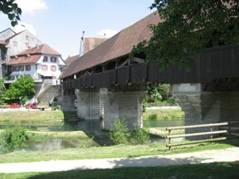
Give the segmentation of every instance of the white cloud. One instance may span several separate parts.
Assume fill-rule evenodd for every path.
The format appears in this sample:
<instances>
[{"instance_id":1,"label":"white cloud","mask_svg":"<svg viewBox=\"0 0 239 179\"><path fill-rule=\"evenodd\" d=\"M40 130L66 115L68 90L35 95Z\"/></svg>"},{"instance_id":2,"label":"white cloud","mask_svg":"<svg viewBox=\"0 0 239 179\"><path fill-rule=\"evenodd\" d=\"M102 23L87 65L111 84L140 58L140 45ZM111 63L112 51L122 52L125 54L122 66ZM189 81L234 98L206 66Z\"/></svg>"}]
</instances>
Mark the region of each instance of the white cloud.
<instances>
[{"instance_id":1,"label":"white cloud","mask_svg":"<svg viewBox=\"0 0 239 179\"><path fill-rule=\"evenodd\" d=\"M113 36L117 33L118 33L118 31L111 29L104 29L100 31L100 33L99 31L97 35L101 36L99 37L104 37L109 38Z\"/></svg>"},{"instance_id":2,"label":"white cloud","mask_svg":"<svg viewBox=\"0 0 239 179\"><path fill-rule=\"evenodd\" d=\"M23 22L19 22L13 29L16 33L23 31L23 30L27 30L32 33L32 34L36 36L37 34L36 30L33 26L33 25Z\"/></svg>"},{"instance_id":3,"label":"white cloud","mask_svg":"<svg viewBox=\"0 0 239 179\"><path fill-rule=\"evenodd\" d=\"M45 0L16 0L16 1L19 6L23 11L23 13L28 13L33 14L37 11L44 10L48 8L46 3Z\"/></svg>"}]
</instances>

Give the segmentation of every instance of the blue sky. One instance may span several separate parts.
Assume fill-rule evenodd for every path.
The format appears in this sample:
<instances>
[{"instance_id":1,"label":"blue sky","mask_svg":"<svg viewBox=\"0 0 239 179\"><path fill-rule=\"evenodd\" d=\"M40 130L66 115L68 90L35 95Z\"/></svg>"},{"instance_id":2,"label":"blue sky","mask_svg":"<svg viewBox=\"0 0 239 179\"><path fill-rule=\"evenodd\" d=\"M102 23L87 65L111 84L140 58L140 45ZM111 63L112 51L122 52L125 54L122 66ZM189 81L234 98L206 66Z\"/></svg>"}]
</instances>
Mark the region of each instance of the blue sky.
<instances>
[{"instance_id":1,"label":"blue sky","mask_svg":"<svg viewBox=\"0 0 239 179\"><path fill-rule=\"evenodd\" d=\"M26 25L31 30L36 32L39 39L48 44L62 53L63 57L67 57L69 55L77 54L79 50L80 38L84 29L86 32L86 36L100 36L100 32L107 30L109 36L117 32L139 20L152 12L149 8L153 1L154 0L81 0L16 0L23 9L22 23ZM6 16L0 14L0 31L10 26L9 21Z\"/></svg>"}]
</instances>

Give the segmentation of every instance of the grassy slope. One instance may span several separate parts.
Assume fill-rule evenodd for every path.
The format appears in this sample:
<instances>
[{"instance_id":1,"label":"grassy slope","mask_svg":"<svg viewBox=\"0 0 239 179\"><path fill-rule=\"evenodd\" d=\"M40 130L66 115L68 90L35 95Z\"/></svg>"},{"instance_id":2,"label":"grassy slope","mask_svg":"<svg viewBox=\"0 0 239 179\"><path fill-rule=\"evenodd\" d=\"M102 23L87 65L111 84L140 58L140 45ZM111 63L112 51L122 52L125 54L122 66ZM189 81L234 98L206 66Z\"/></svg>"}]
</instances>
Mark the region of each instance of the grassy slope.
<instances>
[{"instance_id":1,"label":"grassy slope","mask_svg":"<svg viewBox=\"0 0 239 179\"><path fill-rule=\"evenodd\" d=\"M145 112L144 112L143 116L144 120L183 120L184 116L184 112L182 110L178 109L158 109L156 110L148 110Z\"/></svg>"},{"instance_id":2,"label":"grassy slope","mask_svg":"<svg viewBox=\"0 0 239 179\"><path fill-rule=\"evenodd\" d=\"M40 152L42 151L35 152L15 151L15 152L4 154L0 154L0 163L26 162L40 161L55 160L65 160L88 159L110 158L127 157L134 157L152 155L159 155L172 154L186 152L191 152L204 150L217 149L224 149L233 146L229 144L217 143L204 143L202 144L187 145L181 147L175 148L170 151L163 145L161 144L136 145L135 146L131 145L122 145L106 147L98 147L80 148L68 149L52 151L48 151Z\"/></svg>"},{"instance_id":3,"label":"grassy slope","mask_svg":"<svg viewBox=\"0 0 239 179\"><path fill-rule=\"evenodd\" d=\"M2 179L79 179L77 178L84 179L97 179L95 178L111 179L115 178L120 179L134 178L141 179L157 179L161 178L194 179L210 178L211 179L239 179L239 171L238 173L239 163L237 162L235 163L217 163L211 164L189 165L178 166L162 167L136 168L123 168L108 170L96 170L74 171L61 172L49 173L40 173L18 174L1 174Z\"/></svg>"}]
</instances>

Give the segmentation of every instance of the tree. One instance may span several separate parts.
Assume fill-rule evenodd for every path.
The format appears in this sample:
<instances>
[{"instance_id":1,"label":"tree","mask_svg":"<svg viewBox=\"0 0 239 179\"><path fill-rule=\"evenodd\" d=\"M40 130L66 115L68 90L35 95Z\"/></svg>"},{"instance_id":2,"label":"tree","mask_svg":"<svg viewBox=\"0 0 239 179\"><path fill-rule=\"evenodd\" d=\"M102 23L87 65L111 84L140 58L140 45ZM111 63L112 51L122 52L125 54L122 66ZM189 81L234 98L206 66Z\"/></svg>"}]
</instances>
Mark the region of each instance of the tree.
<instances>
[{"instance_id":1,"label":"tree","mask_svg":"<svg viewBox=\"0 0 239 179\"><path fill-rule=\"evenodd\" d=\"M15 82L10 85L9 89L5 91L4 98L5 102L10 103L15 102L19 103L20 102L25 102L33 96L35 92L35 85L34 81L31 76L23 76L15 81Z\"/></svg>"},{"instance_id":2,"label":"tree","mask_svg":"<svg viewBox=\"0 0 239 179\"><path fill-rule=\"evenodd\" d=\"M0 12L3 12L1 13L6 14L11 22L11 25L14 26L15 26L20 19L20 14L21 16L22 11L18 6L16 2L15 4L15 0L0 0Z\"/></svg>"},{"instance_id":3,"label":"tree","mask_svg":"<svg viewBox=\"0 0 239 179\"><path fill-rule=\"evenodd\" d=\"M150 61L158 61L163 69L173 64L176 64L184 67L189 65L192 57L202 49L212 47L239 43L239 0L155 0L151 7L152 9L156 8L162 21L158 24L151 27L153 32L153 37L147 42L142 42L134 49L134 53L143 53L146 55L146 59Z\"/></svg>"}]
</instances>

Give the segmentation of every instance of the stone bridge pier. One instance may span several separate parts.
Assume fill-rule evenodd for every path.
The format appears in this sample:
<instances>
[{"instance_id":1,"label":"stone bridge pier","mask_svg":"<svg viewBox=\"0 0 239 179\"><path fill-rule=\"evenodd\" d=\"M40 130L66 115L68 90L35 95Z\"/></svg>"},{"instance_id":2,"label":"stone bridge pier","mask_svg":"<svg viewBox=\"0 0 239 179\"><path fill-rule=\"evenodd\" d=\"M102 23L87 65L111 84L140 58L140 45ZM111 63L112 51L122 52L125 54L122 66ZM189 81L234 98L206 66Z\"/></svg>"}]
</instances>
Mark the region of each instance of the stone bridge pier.
<instances>
[{"instance_id":1,"label":"stone bridge pier","mask_svg":"<svg viewBox=\"0 0 239 179\"><path fill-rule=\"evenodd\" d=\"M105 88L102 88L98 90L87 89L89 90L76 90L77 104L76 102L77 110L77 114L80 119L87 120L93 120L100 123L101 129L108 130L112 129L114 122L118 120L124 120L129 128L129 129L133 129L136 127L143 127L142 112L142 106L144 91L121 91L113 90Z\"/></svg>"},{"instance_id":2,"label":"stone bridge pier","mask_svg":"<svg viewBox=\"0 0 239 179\"><path fill-rule=\"evenodd\" d=\"M174 84L172 88L172 92L178 103L181 107L185 114L185 125L195 125L212 123L223 122L234 121L238 121L239 111L239 91L226 91L212 90L214 91L205 90L204 85L199 83L189 84ZM208 131L211 129L187 129L185 133L195 132L199 132Z\"/></svg>"},{"instance_id":3,"label":"stone bridge pier","mask_svg":"<svg viewBox=\"0 0 239 179\"><path fill-rule=\"evenodd\" d=\"M120 91L110 90L106 88L102 88L101 90L100 88L100 111L102 120L101 125L102 129L104 129L108 130L112 128L115 121L120 120L125 120L126 123L129 129L134 129L137 127L143 127L142 111L143 107L142 105L144 93L144 91Z\"/></svg>"},{"instance_id":4,"label":"stone bridge pier","mask_svg":"<svg viewBox=\"0 0 239 179\"><path fill-rule=\"evenodd\" d=\"M99 102L99 91L97 90L92 89L86 90L81 90L77 89L75 90L76 98L76 102L77 114L80 120L96 120L100 119L100 112L99 107L100 109Z\"/></svg>"}]
</instances>

